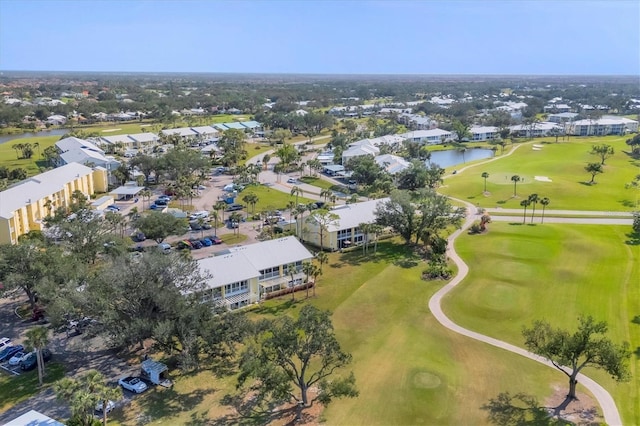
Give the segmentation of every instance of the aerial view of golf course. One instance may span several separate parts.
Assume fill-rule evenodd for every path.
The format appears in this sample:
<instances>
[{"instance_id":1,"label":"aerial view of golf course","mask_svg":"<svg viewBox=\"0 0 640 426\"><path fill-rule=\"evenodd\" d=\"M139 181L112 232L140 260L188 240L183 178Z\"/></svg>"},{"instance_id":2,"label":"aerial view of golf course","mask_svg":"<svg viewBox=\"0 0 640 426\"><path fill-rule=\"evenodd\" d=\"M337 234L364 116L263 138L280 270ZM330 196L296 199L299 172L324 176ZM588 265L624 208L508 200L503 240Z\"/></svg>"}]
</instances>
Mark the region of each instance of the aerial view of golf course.
<instances>
[{"instance_id":1,"label":"aerial view of golf course","mask_svg":"<svg viewBox=\"0 0 640 426\"><path fill-rule=\"evenodd\" d=\"M613 379L605 370L587 367L581 371L604 387L613 398L624 424L640 424L640 405L637 349L640 345L640 241L630 225L609 224L605 218L628 217L637 204L640 190L632 184L640 171L640 161L629 155L628 137L574 138L567 141L537 140L513 146L501 156L468 165L447 178L439 192L491 211L492 219L485 232L473 236L464 231L455 242L455 249L468 266L469 273L442 301L442 310L451 320L464 328L525 348L524 328L532 328L535 321L544 321L573 335L579 327L579 318L592 316L595 322L606 321L609 330L601 336L616 344L629 343L628 374L621 382ZM449 331L440 325L428 308L429 298L446 283L421 281L419 261L410 262L392 242L385 242L376 254L377 260L354 271L351 266L359 263L358 253L332 257L332 268L323 275L318 303L334 312L333 316L341 341L354 356L353 366L361 392L359 398L332 402L323 415L332 424L533 424L562 405L569 390L569 378L558 370ZM578 401L570 402L562 419L576 423L604 422L601 409L588 390L577 383ZM586 168L588 163L605 161L600 172L593 176ZM594 146L610 145L604 159L592 152ZM344 282L358 283L348 288L332 283L333 274ZM533 203L521 203L537 194L537 211Z\"/></svg>"}]
</instances>

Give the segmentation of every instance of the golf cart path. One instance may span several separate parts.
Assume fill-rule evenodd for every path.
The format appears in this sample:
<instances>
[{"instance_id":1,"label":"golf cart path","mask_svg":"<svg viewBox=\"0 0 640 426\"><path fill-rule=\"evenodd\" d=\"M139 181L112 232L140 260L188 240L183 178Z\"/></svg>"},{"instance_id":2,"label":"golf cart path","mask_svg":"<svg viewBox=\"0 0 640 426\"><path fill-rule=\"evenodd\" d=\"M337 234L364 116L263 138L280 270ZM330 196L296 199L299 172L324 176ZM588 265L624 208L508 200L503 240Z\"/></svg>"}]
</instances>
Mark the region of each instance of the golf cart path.
<instances>
[{"instance_id":1,"label":"golf cart path","mask_svg":"<svg viewBox=\"0 0 640 426\"><path fill-rule=\"evenodd\" d=\"M473 214L468 213L463 226L449 237L448 250L448 255L458 267L458 274L446 285L433 295L429 301L429 308L438 322L448 329L457 333L531 359L553 368L555 368L551 362L546 359L524 349L497 339L472 331L460 326L447 317L444 313L441 306L442 299L467 276L469 269L468 265L462 260L455 250L454 243L455 239L469 228L477 218ZM606 423L613 426L622 425L622 421L614 400L608 392L596 382L583 374L579 374L577 380L590 391L597 400L601 408ZM473 212L475 207L469 203L457 199L467 206L468 212Z\"/></svg>"}]
</instances>

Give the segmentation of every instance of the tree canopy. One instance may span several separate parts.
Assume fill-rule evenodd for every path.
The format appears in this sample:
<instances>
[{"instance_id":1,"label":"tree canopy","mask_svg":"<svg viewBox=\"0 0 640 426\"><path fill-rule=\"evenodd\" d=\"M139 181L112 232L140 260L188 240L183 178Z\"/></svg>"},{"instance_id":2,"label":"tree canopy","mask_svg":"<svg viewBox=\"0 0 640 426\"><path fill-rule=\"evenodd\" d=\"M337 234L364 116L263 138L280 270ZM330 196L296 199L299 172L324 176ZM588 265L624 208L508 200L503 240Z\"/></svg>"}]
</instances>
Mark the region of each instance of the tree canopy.
<instances>
[{"instance_id":1,"label":"tree canopy","mask_svg":"<svg viewBox=\"0 0 640 426\"><path fill-rule=\"evenodd\" d=\"M335 373L350 363L353 357L342 350L335 336L329 312L320 310L314 306L306 305L301 310L298 319L293 319L287 316L265 321L257 325L255 341L247 347L240 360L240 373L238 380L240 387L252 379L250 389L257 392L256 397L259 401L279 401L293 399L298 405L298 417L302 410L311 406L316 400L326 405L334 398L348 397L352 398L358 396L353 373L345 377L336 377ZM309 394L309 389L315 385L319 390L312 398Z\"/></svg>"},{"instance_id":2,"label":"tree canopy","mask_svg":"<svg viewBox=\"0 0 640 426\"><path fill-rule=\"evenodd\" d=\"M572 334L565 330L553 327L545 321L535 321L531 328L523 328L522 332L527 349L546 358L569 378L570 387L567 398L576 399L577 376L583 368L589 366L606 371L614 380L625 381L631 376L626 362L631 355L628 342L619 345L615 344L608 338L604 336L608 329L607 322L598 322L592 316L579 317L579 323L577 331Z\"/></svg>"},{"instance_id":3,"label":"tree canopy","mask_svg":"<svg viewBox=\"0 0 640 426\"><path fill-rule=\"evenodd\" d=\"M161 243L164 239L170 235L178 235L184 233L186 226L185 221L167 213L156 212L152 212L147 215L139 218L135 223L139 230L148 238L154 239L156 242Z\"/></svg>"}]
</instances>

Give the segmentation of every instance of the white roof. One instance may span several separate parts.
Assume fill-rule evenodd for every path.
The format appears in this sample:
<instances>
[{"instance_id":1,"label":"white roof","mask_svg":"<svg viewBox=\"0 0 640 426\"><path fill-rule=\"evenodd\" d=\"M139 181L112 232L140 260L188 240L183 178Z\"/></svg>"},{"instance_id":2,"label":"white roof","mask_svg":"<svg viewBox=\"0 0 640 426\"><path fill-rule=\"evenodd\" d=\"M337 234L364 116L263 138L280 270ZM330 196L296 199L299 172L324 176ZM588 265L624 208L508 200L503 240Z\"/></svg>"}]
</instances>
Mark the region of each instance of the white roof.
<instances>
[{"instance_id":1,"label":"white roof","mask_svg":"<svg viewBox=\"0 0 640 426\"><path fill-rule=\"evenodd\" d=\"M178 128L176 129L166 129L161 131L162 134L167 136L174 135L178 135L182 137L195 136L198 134L195 132L190 128Z\"/></svg>"},{"instance_id":2,"label":"white roof","mask_svg":"<svg viewBox=\"0 0 640 426\"><path fill-rule=\"evenodd\" d=\"M385 155L376 156L374 159L377 164L385 169L389 173L393 175L402 171L410 167L410 163L401 157L390 154L383 154Z\"/></svg>"},{"instance_id":3,"label":"white roof","mask_svg":"<svg viewBox=\"0 0 640 426\"><path fill-rule=\"evenodd\" d=\"M86 140L73 137L69 137L64 139L60 140L55 144L58 149L62 152L66 152L72 150L80 149L89 151L97 152L103 154L105 152L94 144Z\"/></svg>"},{"instance_id":4,"label":"white roof","mask_svg":"<svg viewBox=\"0 0 640 426\"><path fill-rule=\"evenodd\" d=\"M527 124L524 124L509 126L510 129L516 131L527 131L532 129L535 130L550 130L554 128L562 129L562 127L556 123L552 122L539 122L532 126Z\"/></svg>"},{"instance_id":5,"label":"white roof","mask_svg":"<svg viewBox=\"0 0 640 426\"><path fill-rule=\"evenodd\" d=\"M199 126L197 127L190 128L198 134L203 135L215 135L219 134L219 131L215 128L211 126Z\"/></svg>"},{"instance_id":6,"label":"white roof","mask_svg":"<svg viewBox=\"0 0 640 426\"><path fill-rule=\"evenodd\" d=\"M614 117L604 118L593 120L588 119L578 120L573 123L575 125L611 125L631 123L636 121L633 120Z\"/></svg>"},{"instance_id":7,"label":"white roof","mask_svg":"<svg viewBox=\"0 0 640 426\"><path fill-rule=\"evenodd\" d=\"M472 126L469 130L472 134L476 133L480 134L485 133L494 133L498 131L497 127L491 126Z\"/></svg>"},{"instance_id":8,"label":"white roof","mask_svg":"<svg viewBox=\"0 0 640 426\"><path fill-rule=\"evenodd\" d=\"M377 205L382 202L388 201L388 197L384 199L372 200L364 202L341 205L329 210L338 216L337 224L328 226L327 229L330 232L334 232L340 230L353 228L357 227L360 223L374 223L376 218L374 213Z\"/></svg>"},{"instance_id":9,"label":"white roof","mask_svg":"<svg viewBox=\"0 0 640 426\"><path fill-rule=\"evenodd\" d=\"M258 277L261 270L269 268L311 259L313 255L293 236L238 247L230 248L228 254L203 259L198 261L200 268L209 272L212 276L206 283L208 288L216 288L229 284Z\"/></svg>"},{"instance_id":10,"label":"white roof","mask_svg":"<svg viewBox=\"0 0 640 426\"><path fill-rule=\"evenodd\" d=\"M30 410L24 414L12 420L5 424L5 426L64 426L64 424L57 421L35 410Z\"/></svg>"},{"instance_id":11,"label":"white roof","mask_svg":"<svg viewBox=\"0 0 640 426\"><path fill-rule=\"evenodd\" d=\"M571 118L578 116L578 113L568 112L562 112L564 113L560 113L550 114L549 117Z\"/></svg>"},{"instance_id":12,"label":"white roof","mask_svg":"<svg viewBox=\"0 0 640 426\"><path fill-rule=\"evenodd\" d=\"M432 137L451 136L451 132L444 130L436 128L437 129L423 130L418 130L404 133L399 135L405 139L420 139Z\"/></svg>"},{"instance_id":13,"label":"white roof","mask_svg":"<svg viewBox=\"0 0 640 426\"><path fill-rule=\"evenodd\" d=\"M18 209L27 205L31 202L35 202L63 189L64 185L77 178L91 174L94 171L88 167L78 163L70 163L65 165L30 178L4 191L0 192L0 217L9 218L13 216L13 212Z\"/></svg>"},{"instance_id":14,"label":"white roof","mask_svg":"<svg viewBox=\"0 0 640 426\"><path fill-rule=\"evenodd\" d=\"M364 145L354 146L343 152L342 154L342 158L349 157L368 155L376 155L381 151L376 147L371 145L363 144Z\"/></svg>"}]
</instances>

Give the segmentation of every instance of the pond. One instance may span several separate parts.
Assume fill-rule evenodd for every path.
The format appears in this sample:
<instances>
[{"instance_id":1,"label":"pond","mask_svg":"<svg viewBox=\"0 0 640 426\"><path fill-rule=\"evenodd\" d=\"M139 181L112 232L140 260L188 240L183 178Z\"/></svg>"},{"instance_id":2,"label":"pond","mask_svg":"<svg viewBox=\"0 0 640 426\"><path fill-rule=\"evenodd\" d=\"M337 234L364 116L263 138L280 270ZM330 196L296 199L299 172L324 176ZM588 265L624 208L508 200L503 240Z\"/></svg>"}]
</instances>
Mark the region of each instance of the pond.
<instances>
[{"instance_id":1,"label":"pond","mask_svg":"<svg viewBox=\"0 0 640 426\"><path fill-rule=\"evenodd\" d=\"M30 132L19 134L10 135L6 135L0 136L0 144L12 141L16 141L20 139L36 137L43 136L61 136L66 134L70 132L70 129L55 129L51 130L45 130L37 132Z\"/></svg>"},{"instance_id":2,"label":"pond","mask_svg":"<svg viewBox=\"0 0 640 426\"><path fill-rule=\"evenodd\" d=\"M445 168L462 164L476 160L491 158L494 156L494 151L490 149L468 149L463 152L456 150L435 151L431 153L431 159L427 161L427 165L430 163L437 164L441 167Z\"/></svg>"}]
</instances>

